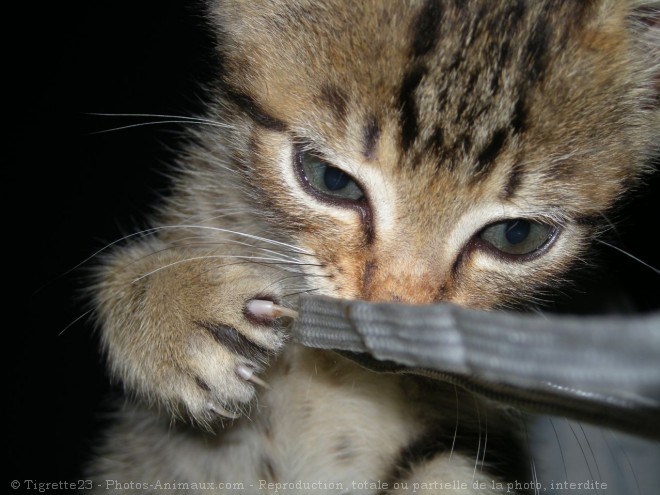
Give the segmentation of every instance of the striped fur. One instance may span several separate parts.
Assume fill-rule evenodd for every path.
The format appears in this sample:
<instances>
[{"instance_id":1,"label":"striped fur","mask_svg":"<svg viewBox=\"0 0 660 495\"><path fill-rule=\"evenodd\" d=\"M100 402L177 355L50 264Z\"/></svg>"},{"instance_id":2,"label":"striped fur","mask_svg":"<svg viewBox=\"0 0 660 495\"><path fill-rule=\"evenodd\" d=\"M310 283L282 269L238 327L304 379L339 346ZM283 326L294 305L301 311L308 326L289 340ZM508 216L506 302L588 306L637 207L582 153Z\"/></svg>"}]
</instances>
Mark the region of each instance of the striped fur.
<instances>
[{"instance_id":1,"label":"striped fur","mask_svg":"<svg viewBox=\"0 0 660 495\"><path fill-rule=\"evenodd\" d=\"M341 357L288 344L281 328L245 315L245 301L256 297L294 305L296 294L308 291L340 297L423 303L445 301L486 310L532 302L557 286L585 254L620 197L633 190L660 149L660 11L657 2L601 0L426 0L422 1L344 0L216 0L208 3L208 16L217 36L222 76L213 89L207 117L222 125L191 129L192 143L181 158L171 197L165 199L151 236L115 250L99 269L94 299L110 371L137 400L120 414L91 470L95 478L125 481L176 478L179 482L227 481L244 483L242 493L262 493L259 482L280 483L315 480L340 483L350 493L411 493L394 483L477 480L489 486L457 493L498 493L488 482L522 478L525 462L513 416L450 386L368 372ZM487 247L478 234L490 224L512 218L526 218L554 225L554 240L536 254L514 258ZM300 172L301 157L308 152L349 174L364 191L363 199L348 201L315 193ZM272 388L258 393L246 377L260 373ZM381 480L390 484L358 491L351 482ZM337 493L319 485L308 493ZM487 428L487 452L481 439Z\"/></svg>"}]
</instances>

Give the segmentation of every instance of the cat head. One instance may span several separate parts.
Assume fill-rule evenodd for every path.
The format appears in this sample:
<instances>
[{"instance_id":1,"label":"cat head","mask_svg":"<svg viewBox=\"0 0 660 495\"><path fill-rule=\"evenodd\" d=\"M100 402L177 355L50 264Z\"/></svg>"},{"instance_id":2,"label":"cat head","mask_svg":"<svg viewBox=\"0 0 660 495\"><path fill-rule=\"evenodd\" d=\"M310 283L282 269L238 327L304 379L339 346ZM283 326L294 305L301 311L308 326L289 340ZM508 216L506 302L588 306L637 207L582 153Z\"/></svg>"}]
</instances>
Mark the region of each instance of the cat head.
<instances>
[{"instance_id":1,"label":"cat head","mask_svg":"<svg viewBox=\"0 0 660 495\"><path fill-rule=\"evenodd\" d=\"M238 176L247 201L258 206L271 232L283 233L314 260L306 270L321 293L344 297L421 303L447 301L485 309L531 298L556 282L583 254L618 198L635 184L658 149L660 130L660 10L640 2L460 1L451 2L293 1L213 1L209 7L218 38L223 71L214 118L230 124L221 138L205 136L207 151L214 152L209 142L224 141L232 152L230 167Z\"/></svg>"}]
</instances>

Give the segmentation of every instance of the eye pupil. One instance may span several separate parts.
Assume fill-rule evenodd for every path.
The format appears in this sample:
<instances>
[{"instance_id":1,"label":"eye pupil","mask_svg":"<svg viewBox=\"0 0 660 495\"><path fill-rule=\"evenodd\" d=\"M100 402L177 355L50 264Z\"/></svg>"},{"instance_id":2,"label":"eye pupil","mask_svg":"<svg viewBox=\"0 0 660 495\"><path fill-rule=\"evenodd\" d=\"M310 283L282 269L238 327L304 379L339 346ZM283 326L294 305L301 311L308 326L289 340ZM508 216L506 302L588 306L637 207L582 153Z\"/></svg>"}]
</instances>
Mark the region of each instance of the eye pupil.
<instances>
[{"instance_id":1,"label":"eye pupil","mask_svg":"<svg viewBox=\"0 0 660 495\"><path fill-rule=\"evenodd\" d=\"M521 220L514 220L507 223L505 233L506 240L510 243L514 245L518 244L526 240L530 233L531 228L531 224L529 221Z\"/></svg>"},{"instance_id":2,"label":"eye pupil","mask_svg":"<svg viewBox=\"0 0 660 495\"><path fill-rule=\"evenodd\" d=\"M301 183L306 190L321 199L330 200L334 203L342 201L346 204L353 202L363 201L365 194L350 174L344 172L341 168L332 166L321 156L311 151L301 150L296 156L295 164L297 164Z\"/></svg>"},{"instance_id":3,"label":"eye pupil","mask_svg":"<svg viewBox=\"0 0 660 495\"><path fill-rule=\"evenodd\" d=\"M543 252L543 246L547 247L557 235L558 228L540 221L519 218L505 220L488 225L479 233L479 237L500 253L513 256L534 256L534 253L539 254Z\"/></svg>"},{"instance_id":4,"label":"eye pupil","mask_svg":"<svg viewBox=\"0 0 660 495\"><path fill-rule=\"evenodd\" d=\"M326 166L324 174L324 178L323 176L325 186L331 191L336 191L345 188L348 184L350 180L349 176L339 169L334 167Z\"/></svg>"}]
</instances>

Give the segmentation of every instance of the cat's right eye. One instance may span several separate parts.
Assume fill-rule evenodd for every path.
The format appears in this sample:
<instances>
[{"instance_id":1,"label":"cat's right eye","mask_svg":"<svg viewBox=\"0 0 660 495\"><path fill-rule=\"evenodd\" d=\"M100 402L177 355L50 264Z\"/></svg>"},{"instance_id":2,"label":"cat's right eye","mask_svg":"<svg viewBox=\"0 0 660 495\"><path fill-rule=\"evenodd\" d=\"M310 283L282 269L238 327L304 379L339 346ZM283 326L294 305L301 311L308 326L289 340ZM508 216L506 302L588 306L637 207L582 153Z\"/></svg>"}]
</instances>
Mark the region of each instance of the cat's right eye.
<instances>
[{"instance_id":1,"label":"cat's right eye","mask_svg":"<svg viewBox=\"0 0 660 495\"><path fill-rule=\"evenodd\" d=\"M353 178L348 174L342 170L329 164L328 162L310 151L301 150L297 153L296 161L303 184L325 199L334 200L357 202L364 199L364 193Z\"/></svg>"},{"instance_id":2,"label":"cat's right eye","mask_svg":"<svg viewBox=\"0 0 660 495\"><path fill-rule=\"evenodd\" d=\"M500 253L512 257L527 257L539 254L550 244L557 234L557 228L551 225L532 220L518 218L502 221L489 225L480 232L479 238Z\"/></svg>"}]
</instances>

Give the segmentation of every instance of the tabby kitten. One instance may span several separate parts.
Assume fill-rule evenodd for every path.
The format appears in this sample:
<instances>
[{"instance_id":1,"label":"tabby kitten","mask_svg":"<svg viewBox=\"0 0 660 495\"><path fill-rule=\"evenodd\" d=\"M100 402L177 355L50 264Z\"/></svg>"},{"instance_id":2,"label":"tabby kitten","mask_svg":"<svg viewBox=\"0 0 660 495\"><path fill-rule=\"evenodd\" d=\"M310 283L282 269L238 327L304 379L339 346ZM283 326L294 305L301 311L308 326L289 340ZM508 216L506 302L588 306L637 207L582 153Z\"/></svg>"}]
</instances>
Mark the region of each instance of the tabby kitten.
<instances>
[{"instance_id":1,"label":"tabby kitten","mask_svg":"<svg viewBox=\"0 0 660 495\"><path fill-rule=\"evenodd\" d=\"M310 350L288 341L282 321L255 299L293 308L299 292L369 300L414 303L448 302L487 310L531 301L557 285L588 248L617 199L636 183L660 143L660 51L657 3L629 0L539 1L345 1L216 0L208 3L209 20L217 32L223 72L205 118L192 121L194 142L180 160L172 195L165 201L153 228L106 256L95 286L95 307L110 370L136 400L124 406L91 468L97 490L149 493L170 484L176 493L208 493L208 487L244 493L415 493L498 493L514 480L526 482L524 451L518 444L512 416L455 388L406 377L373 374L332 353Z\"/></svg>"}]
</instances>

